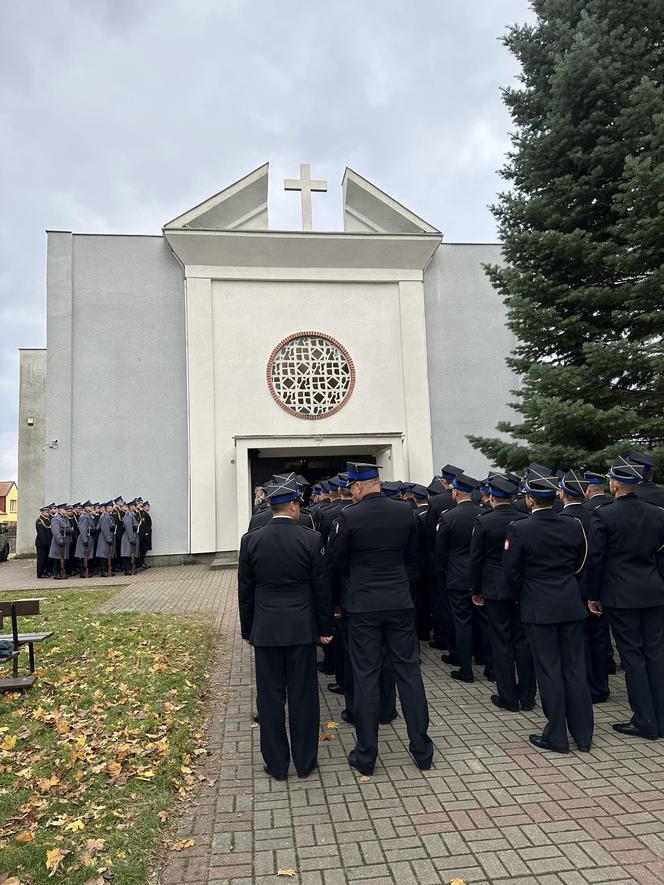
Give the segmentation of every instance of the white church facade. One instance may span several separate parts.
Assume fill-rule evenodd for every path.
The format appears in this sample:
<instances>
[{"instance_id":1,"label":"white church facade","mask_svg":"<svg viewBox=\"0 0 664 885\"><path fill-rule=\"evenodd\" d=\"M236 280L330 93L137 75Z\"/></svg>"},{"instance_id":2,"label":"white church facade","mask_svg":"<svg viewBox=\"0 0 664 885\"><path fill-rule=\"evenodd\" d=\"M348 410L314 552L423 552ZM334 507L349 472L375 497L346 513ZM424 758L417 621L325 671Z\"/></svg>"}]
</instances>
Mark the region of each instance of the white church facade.
<instances>
[{"instance_id":1,"label":"white church facade","mask_svg":"<svg viewBox=\"0 0 664 885\"><path fill-rule=\"evenodd\" d=\"M504 309L482 266L502 260L498 244L445 244L441 232L348 168L343 177L343 232L312 231L310 193L326 184L310 180L308 166L302 166L300 180L285 182L287 189L302 189L303 231L272 231L268 225L268 164L165 225L160 236L104 235L49 231L47 254L47 349L22 351L19 426L19 553L29 553L34 541L34 509L48 501L140 495L151 502L155 525L153 555L180 557L236 550L250 518L253 487L273 473L294 470L312 479L337 473L353 457L382 464L382 476L428 483L446 459L479 476L489 465L466 441L466 433L492 433L497 421L509 417L508 403L515 380L503 361L515 343L504 323Z\"/></svg>"}]
</instances>

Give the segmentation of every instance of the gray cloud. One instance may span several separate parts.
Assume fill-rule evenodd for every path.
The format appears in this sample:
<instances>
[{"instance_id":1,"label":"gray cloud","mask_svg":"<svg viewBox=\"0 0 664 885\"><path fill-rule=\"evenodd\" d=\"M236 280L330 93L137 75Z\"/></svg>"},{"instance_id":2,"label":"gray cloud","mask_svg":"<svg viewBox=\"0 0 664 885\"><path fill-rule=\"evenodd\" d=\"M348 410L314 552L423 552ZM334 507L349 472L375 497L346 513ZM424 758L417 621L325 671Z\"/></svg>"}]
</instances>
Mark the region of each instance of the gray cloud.
<instances>
[{"instance_id":1,"label":"gray cloud","mask_svg":"<svg viewBox=\"0 0 664 885\"><path fill-rule=\"evenodd\" d=\"M277 229L298 227L299 198L281 191L281 178L297 175L300 161L311 162L314 177L329 179L330 193L315 196L314 221L319 230L341 228L341 177L347 164L441 229L448 241L495 241L495 227L487 207L500 185L496 173L508 144L509 120L498 91L515 76L515 64L498 40L508 24L531 17L526 0L489 0L464 5L444 0L343 0L304 3L293 0L56 0L4 0L0 32L0 327L3 331L0 358L0 479L16 477L18 347L45 346L45 228L81 231L157 233L162 224L267 160L271 161L270 224Z\"/></svg>"}]
</instances>

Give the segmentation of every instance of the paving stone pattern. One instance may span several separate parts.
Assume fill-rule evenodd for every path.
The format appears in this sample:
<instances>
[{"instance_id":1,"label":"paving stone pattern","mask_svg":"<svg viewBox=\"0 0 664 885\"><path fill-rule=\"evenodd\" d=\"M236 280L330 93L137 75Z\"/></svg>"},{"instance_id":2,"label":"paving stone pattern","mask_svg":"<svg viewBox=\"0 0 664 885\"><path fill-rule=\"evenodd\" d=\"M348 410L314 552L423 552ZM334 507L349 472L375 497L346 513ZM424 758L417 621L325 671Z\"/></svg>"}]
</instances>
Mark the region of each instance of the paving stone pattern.
<instances>
[{"instance_id":1,"label":"paving stone pattern","mask_svg":"<svg viewBox=\"0 0 664 885\"><path fill-rule=\"evenodd\" d=\"M596 739L592 754L547 755L528 745L527 734L542 729L542 713L516 714L500 711L488 701L493 686L483 679L470 686L454 682L436 652L423 648L424 677L431 709L431 735L438 749L433 770L419 773L408 756L403 718L381 729L380 760L373 777L365 783L347 765L346 756L354 744L353 730L341 721L342 700L324 689L329 677L321 676L322 727L331 719L338 723L337 741L320 743L320 773L301 781L292 770L288 783L275 782L263 773L257 728L252 728L254 693L251 649L240 640L234 582L223 611L221 640L225 649L216 678L229 700L212 710L210 736L212 753L206 769L210 781L180 822L178 838L196 838L196 846L174 857L161 872L162 884L248 885L292 881L309 885L340 885L344 883L446 883L457 877L472 885L489 882L554 883L662 883L664 873L664 744L624 739L612 731L611 722L628 719L623 676L612 677L613 702L596 707ZM295 879L278 878L278 869L295 869Z\"/></svg>"},{"instance_id":2,"label":"paving stone pattern","mask_svg":"<svg viewBox=\"0 0 664 885\"><path fill-rule=\"evenodd\" d=\"M423 646L423 670L431 714L431 735L438 749L433 770L419 773L408 756L403 718L381 729L380 758L373 778L363 783L345 759L353 744L353 730L341 721L342 699L324 690L329 677L321 676L322 727L331 719L338 723L337 741L320 743L320 772L303 781L293 773L286 783L275 782L263 773L257 728L251 728L254 697L252 651L239 637L235 572L208 572L203 565L152 570L121 582L129 585L103 607L108 611L209 612L219 625L219 664L213 675L212 697L223 698L210 709L210 751L202 789L179 822L176 838L195 838L195 847L171 855L157 876L161 885L241 885L294 882L304 885L341 885L345 883L447 883L458 877L470 885L497 882L579 885L585 883L660 883L664 881L664 743L625 738L612 731L610 723L629 719L623 675L611 677L612 701L595 707L596 731L592 753L561 755L540 752L526 742L528 733L542 730L542 712L512 714L493 707L488 699L493 687L477 671L474 685L455 683L437 653ZM115 579L63 582L31 581L35 587L95 586L119 582ZM0 584L9 590L11 573L20 563L7 563L0 571ZM29 589L27 576L16 570L16 589ZM295 869L295 878L278 878L278 869Z\"/></svg>"}]
</instances>

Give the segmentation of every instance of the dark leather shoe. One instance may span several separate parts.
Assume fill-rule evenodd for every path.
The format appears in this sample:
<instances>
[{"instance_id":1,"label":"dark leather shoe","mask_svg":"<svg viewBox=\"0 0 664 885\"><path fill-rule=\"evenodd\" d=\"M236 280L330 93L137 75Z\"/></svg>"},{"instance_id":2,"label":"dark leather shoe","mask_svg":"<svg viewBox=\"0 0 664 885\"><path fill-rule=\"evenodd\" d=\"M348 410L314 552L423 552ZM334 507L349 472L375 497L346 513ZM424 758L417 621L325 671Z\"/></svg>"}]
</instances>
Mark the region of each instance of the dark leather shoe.
<instances>
[{"instance_id":1,"label":"dark leather shoe","mask_svg":"<svg viewBox=\"0 0 664 885\"><path fill-rule=\"evenodd\" d=\"M318 769L318 765L316 762L309 770L305 772L301 773L298 772L298 776L301 780L307 778Z\"/></svg>"},{"instance_id":2,"label":"dark leather shoe","mask_svg":"<svg viewBox=\"0 0 664 885\"><path fill-rule=\"evenodd\" d=\"M535 746L541 749L549 750L553 752L564 753L569 753L569 747L565 748L561 747L559 748L549 744L541 735L531 734L529 737L529 741Z\"/></svg>"},{"instance_id":3,"label":"dark leather shoe","mask_svg":"<svg viewBox=\"0 0 664 885\"><path fill-rule=\"evenodd\" d=\"M599 704L604 703L608 701L609 695L607 694L601 694L592 696L592 704Z\"/></svg>"},{"instance_id":4,"label":"dark leather shoe","mask_svg":"<svg viewBox=\"0 0 664 885\"><path fill-rule=\"evenodd\" d=\"M454 666L459 666L460 662L457 656L452 654L445 655L441 655L441 662Z\"/></svg>"},{"instance_id":5,"label":"dark leather shoe","mask_svg":"<svg viewBox=\"0 0 664 885\"><path fill-rule=\"evenodd\" d=\"M510 705L505 702L496 694L492 694L490 699L493 704L497 707L506 710L510 712L519 712L519 707Z\"/></svg>"},{"instance_id":6,"label":"dark leather shoe","mask_svg":"<svg viewBox=\"0 0 664 885\"><path fill-rule=\"evenodd\" d=\"M442 641L438 640L433 640L428 643L429 647L438 650L443 650L447 647Z\"/></svg>"},{"instance_id":7,"label":"dark leather shoe","mask_svg":"<svg viewBox=\"0 0 664 885\"><path fill-rule=\"evenodd\" d=\"M362 766L358 763L356 752L354 750L349 753L348 758L349 766L357 770L360 774L365 776L369 776L373 775L374 771L374 767Z\"/></svg>"},{"instance_id":8,"label":"dark leather shoe","mask_svg":"<svg viewBox=\"0 0 664 885\"><path fill-rule=\"evenodd\" d=\"M578 751L584 753L589 753L591 749L591 745L583 745L579 744L578 747Z\"/></svg>"},{"instance_id":9,"label":"dark leather shoe","mask_svg":"<svg viewBox=\"0 0 664 885\"><path fill-rule=\"evenodd\" d=\"M280 776L271 771L265 764L264 767L264 772L274 779L278 781L283 781L287 780L287 773L282 776Z\"/></svg>"},{"instance_id":10,"label":"dark leather shoe","mask_svg":"<svg viewBox=\"0 0 664 885\"><path fill-rule=\"evenodd\" d=\"M527 704L520 702L520 710L523 711L527 711L525 712L532 711L536 706L536 701L533 700L531 703Z\"/></svg>"},{"instance_id":11,"label":"dark leather shoe","mask_svg":"<svg viewBox=\"0 0 664 885\"><path fill-rule=\"evenodd\" d=\"M633 723L629 722L627 723L614 723L612 727L615 731L628 736L640 737L649 740L654 740L658 739L658 734L648 734L641 732Z\"/></svg>"},{"instance_id":12,"label":"dark leather shoe","mask_svg":"<svg viewBox=\"0 0 664 885\"><path fill-rule=\"evenodd\" d=\"M468 675L464 674L462 670L455 670L450 673L451 677L459 681L466 683L474 683L474 677L472 674Z\"/></svg>"},{"instance_id":13,"label":"dark leather shoe","mask_svg":"<svg viewBox=\"0 0 664 885\"><path fill-rule=\"evenodd\" d=\"M253 722L258 724L259 722L260 724L260 718L258 714L255 714L253 717Z\"/></svg>"},{"instance_id":14,"label":"dark leather shoe","mask_svg":"<svg viewBox=\"0 0 664 885\"><path fill-rule=\"evenodd\" d=\"M385 725L389 724L393 721L399 718L399 713L395 710L394 714L388 719L381 719L379 720L380 724Z\"/></svg>"},{"instance_id":15,"label":"dark leather shoe","mask_svg":"<svg viewBox=\"0 0 664 885\"><path fill-rule=\"evenodd\" d=\"M414 755L409 749L408 751L414 763L419 770L426 771L431 769L432 765L432 758L428 759L428 761L422 761L417 759Z\"/></svg>"},{"instance_id":16,"label":"dark leather shoe","mask_svg":"<svg viewBox=\"0 0 664 885\"><path fill-rule=\"evenodd\" d=\"M331 692L337 694L343 694L345 689L336 682L334 683L329 683L326 688Z\"/></svg>"},{"instance_id":17,"label":"dark leather shoe","mask_svg":"<svg viewBox=\"0 0 664 885\"><path fill-rule=\"evenodd\" d=\"M341 717L343 721L351 725L354 725L354 717L346 710L341 711Z\"/></svg>"},{"instance_id":18,"label":"dark leather shoe","mask_svg":"<svg viewBox=\"0 0 664 885\"><path fill-rule=\"evenodd\" d=\"M495 672L492 668L485 667L483 672L485 677L489 681L494 682L496 681Z\"/></svg>"}]
</instances>

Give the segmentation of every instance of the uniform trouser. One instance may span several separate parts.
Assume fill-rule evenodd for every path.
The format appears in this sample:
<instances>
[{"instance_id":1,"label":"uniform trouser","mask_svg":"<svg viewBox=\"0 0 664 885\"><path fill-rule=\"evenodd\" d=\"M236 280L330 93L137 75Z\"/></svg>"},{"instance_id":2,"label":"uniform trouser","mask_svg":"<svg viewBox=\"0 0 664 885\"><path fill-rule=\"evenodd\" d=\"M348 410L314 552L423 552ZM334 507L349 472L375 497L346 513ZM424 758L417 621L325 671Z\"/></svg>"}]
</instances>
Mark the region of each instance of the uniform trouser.
<instances>
[{"instance_id":1,"label":"uniform trouser","mask_svg":"<svg viewBox=\"0 0 664 885\"><path fill-rule=\"evenodd\" d=\"M51 572L53 576L60 577L61 573L61 567L63 562L64 564L65 575L67 571L68 556L64 554L63 550L63 560L61 560L59 556L57 558L53 557L49 557L51 564Z\"/></svg>"},{"instance_id":2,"label":"uniform trouser","mask_svg":"<svg viewBox=\"0 0 664 885\"><path fill-rule=\"evenodd\" d=\"M265 764L272 774L282 778L286 775L291 755L299 775L308 774L316 764L319 738L320 715L315 644L287 646L256 646L254 650L261 751ZM285 724L285 709L286 699L288 704L290 747Z\"/></svg>"},{"instance_id":3,"label":"uniform trouser","mask_svg":"<svg viewBox=\"0 0 664 885\"><path fill-rule=\"evenodd\" d=\"M449 594L446 587L444 575L440 571L436 571L432 578L431 590L432 596L432 611L434 639L440 641L451 653L455 653L455 629Z\"/></svg>"},{"instance_id":4,"label":"uniform trouser","mask_svg":"<svg viewBox=\"0 0 664 885\"><path fill-rule=\"evenodd\" d=\"M627 609L607 608L610 623L624 669L629 702L633 713L632 723L644 734L651 736L664 736L664 606L637 609Z\"/></svg>"},{"instance_id":5,"label":"uniform trouser","mask_svg":"<svg viewBox=\"0 0 664 885\"><path fill-rule=\"evenodd\" d=\"M355 683L355 696L354 711L357 740L355 750L359 767L373 769L378 752L378 734L380 710L380 677L383 645L392 665L409 738L409 749L420 766L429 767L433 753L433 745L427 733L429 722L428 707L420 669L420 652L415 626L414 610L388 611L350 614L350 653Z\"/></svg>"},{"instance_id":6,"label":"uniform trouser","mask_svg":"<svg viewBox=\"0 0 664 885\"><path fill-rule=\"evenodd\" d=\"M37 577L42 577L51 573L51 564L49 561L49 546L44 546L36 545L37 565L36 563Z\"/></svg>"},{"instance_id":7,"label":"uniform trouser","mask_svg":"<svg viewBox=\"0 0 664 885\"><path fill-rule=\"evenodd\" d=\"M520 621L519 607L514 601L505 600L485 599L484 608L486 612L489 637L492 648L493 665L495 670L497 693L501 700L510 707L529 706L535 701L536 685L534 666L531 650L524 628Z\"/></svg>"},{"instance_id":8,"label":"uniform trouser","mask_svg":"<svg viewBox=\"0 0 664 885\"><path fill-rule=\"evenodd\" d=\"M484 607L473 606L473 626L472 635L473 655L477 662L482 664L489 670L494 670L493 651L489 636L489 629L486 612Z\"/></svg>"},{"instance_id":9,"label":"uniform trouser","mask_svg":"<svg viewBox=\"0 0 664 885\"><path fill-rule=\"evenodd\" d=\"M121 544L122 532L117 532L114 536L114 563L116 568L119 568L122 564L121 548Z\"/></svg>"},{"instance_id":10,"label":"uniform trouser","mask_svg":"<svg viewBox=\"0 0 664 885\"><path fill-rule=\"evenodd\" d=\"M604 616L595 616L591 615L584 622L586 668L591 694L593 701L606 699L609 695L609 664L612 654L612 648L608 618Z\"/></svg>"},{"instance_id":11,"label":"uniform trouser","mask_svg":"<svg viewBox=\"0 0 664 885\"><path fill-rule=\"evenodd\" d=\"M532 651L543 710L548 722L541 735L550 745L558 749L567 749L569 745L567 728L578 745L587 746L591 744L593 729L593 708L585 670L584 635L583 620L552 624L525 624L525 629Z\"/></svg>"},{"instance_id":12,"label":"uniform trouser","mask_svg":"<svg viewBox=\"0 0 664 885\"><path fill-rule=\"evenodd\" d=\"M428 640L431 632L432 622L432 604L430 591L431 587L430 575L422 575L418 580L415 587L416 627L418 637L422 640Z\"/></svg>"},{"instance_id":13,"label":"uniform trouser","mask_svg":"<svg viewBox=\"0 0 664 885\"><path fill-rule=\"evenodd\" d=\"M335 647L334 663L335 669L335 681L337 685L343 688L345 684L346 674L346 656L344 638L340 618L335 618L335 625L333 643Z\"/></svg>"},{"instance_id":14,"label":"uniform trouser","mask_svg":"<svg viewBox=\"0 0 664 885\"><path fill-rule=\"evenodd\" d=\"M460 671L463 675L469 677L473 676L472 664L473 628L474 611L475 607L472 601L470 589L466 587L462 589L448 588L454 621L456 654L459 660Z\"/></svg>"},{"instance_id":15,"label":"uniform trouser","mask_svg":"<svg viewBox=\"0 0 664 885\"><path fill-rule=\"evenodd\" d=\"M380 684L379 721L385 723L391 721L396 716L396 686L394 672L390 663L385 647L383 647L381 659ZM353 670L350 655L349 624L348 615L344 613L339 623L340 627L339 634L342 638L345 662L344 673L344 694L347 712L353 719L355 698Z\"/></svg>"}]
</instances>

